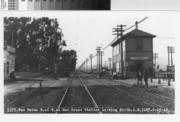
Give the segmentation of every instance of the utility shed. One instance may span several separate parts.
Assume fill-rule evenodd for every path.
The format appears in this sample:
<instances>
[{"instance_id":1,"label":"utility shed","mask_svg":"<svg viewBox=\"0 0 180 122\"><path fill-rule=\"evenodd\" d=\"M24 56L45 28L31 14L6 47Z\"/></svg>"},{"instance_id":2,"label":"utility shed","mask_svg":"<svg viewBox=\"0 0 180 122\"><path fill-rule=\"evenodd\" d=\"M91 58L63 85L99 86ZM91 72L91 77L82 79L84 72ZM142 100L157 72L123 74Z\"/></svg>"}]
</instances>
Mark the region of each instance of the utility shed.
<instances>
[{"instance_id":1,"label":"utility shed","mask_svg":"<svg viewBox=\"0 0 180 122\"><path fill-rule=\"evenodd\" d=\"M136 72L139 71L142 73L143 73L146 68L150 74L152 73L153 65L153 38L156 37L155 35L148 33L138 29L136 24L136 29L124 35L119 39L118 39L111 45L112 47L113 57L112 55L113 67L113 74L117 74L115 75L119 78L130 78L131 76L135 77Z\"/></svg>"},{"instance_id":2,"label":"utility shed","mask_svg":"<svg viewBox=\"0 0 180 122\"><path fill-rule=\"evenodd\" d=\"M15 60L16 56L15 52L15 48L10 46L7 46L5 50L4 51L4 80L10 79L10 74L15 71Z\"/></svg>"}]
</instances>

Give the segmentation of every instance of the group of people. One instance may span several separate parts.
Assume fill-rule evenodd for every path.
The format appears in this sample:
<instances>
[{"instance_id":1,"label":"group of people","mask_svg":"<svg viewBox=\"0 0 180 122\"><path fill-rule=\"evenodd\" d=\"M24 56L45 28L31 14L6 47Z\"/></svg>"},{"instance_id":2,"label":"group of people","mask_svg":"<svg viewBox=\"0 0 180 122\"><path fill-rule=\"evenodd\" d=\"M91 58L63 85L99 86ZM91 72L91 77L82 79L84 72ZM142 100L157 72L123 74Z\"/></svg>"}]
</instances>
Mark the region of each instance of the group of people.
<instances>
[{"instance_id":1,"label":"group of people","mask_svg":"<svg viewBox=\"0 0 180 122\"><path fill-rule=\"evenodd\" d=\"M148 77L149 77L147 69L146 68L143 74L142 73L139 69L136 74L137 82L138 86L141 82L141 85L143 85L142 81L144 77L144 79L145 85L148 86Z\"/></svg>"}]
</instances>

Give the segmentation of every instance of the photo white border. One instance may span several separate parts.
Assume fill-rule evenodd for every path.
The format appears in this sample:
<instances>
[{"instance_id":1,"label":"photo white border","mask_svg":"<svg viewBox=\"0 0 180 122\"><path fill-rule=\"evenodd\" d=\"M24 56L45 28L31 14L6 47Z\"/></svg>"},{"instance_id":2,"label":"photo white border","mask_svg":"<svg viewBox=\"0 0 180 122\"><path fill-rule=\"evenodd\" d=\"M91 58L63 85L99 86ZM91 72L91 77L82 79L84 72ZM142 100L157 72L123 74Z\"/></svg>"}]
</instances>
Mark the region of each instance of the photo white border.
<instances>
[{"instance_id":1,"label":"photo white border","mask_svg":"<svg viewBox=\"0 0 180 122\"><path fill-rule=\"evenodd\" d=\"M1 68L0 72L2 75L1 75L0 94L0 109L1 115L0 119L2 119L2 122L23 122L21 121L28 122L39 121L48 122L52 121L69 122L76 121L74 122L84 121L88 122L97 121L102 122L100 121L105 121L109 122L111 121L115 121L122 122L120 121L129 122L139 121L160 122L167 122L171 121L175 122L178 121L179 115L179 111L180 105L179 107L180 100L179 102L180 85L179 81L180 77L178 76L180 72L179 69L180 67L178 62L180 62L179 59L179 55L180 35L180 11L101 11L87 11L89 12L84 11L78 12L74 11L63 11L65 12L53 11L21 11L18 12L14 11L5 11L0 13L0 40L2 40L2 42L0 45L1 52L0 53L2 58L0 58L1 64L0 68ZM177 16L177 26L175 30L176 30L176 40L179 40L179 41L174 42L176 43L175 52L175 61L176 69L175 74L176 80L175 78L176 83L175 88L176 92L175 107L175 114L173 115L147 115L141 114L143 115L133 114L105 114L101 115L97 114L48 114L4 114L4 107L3 103L4 101L3 94L4 90L3 83L4 82L3 78L3 70L4 66L3 60L4 56L3 49L3 17L39 17L45 16L52 17L60 16L61 17L74 17L78 16L87 17L98 17L103 16L112 17L116 15L116 14L120 14L123 16L146 16L162 14L167 15L172 15Z\"/></svg>"}]
</instances>

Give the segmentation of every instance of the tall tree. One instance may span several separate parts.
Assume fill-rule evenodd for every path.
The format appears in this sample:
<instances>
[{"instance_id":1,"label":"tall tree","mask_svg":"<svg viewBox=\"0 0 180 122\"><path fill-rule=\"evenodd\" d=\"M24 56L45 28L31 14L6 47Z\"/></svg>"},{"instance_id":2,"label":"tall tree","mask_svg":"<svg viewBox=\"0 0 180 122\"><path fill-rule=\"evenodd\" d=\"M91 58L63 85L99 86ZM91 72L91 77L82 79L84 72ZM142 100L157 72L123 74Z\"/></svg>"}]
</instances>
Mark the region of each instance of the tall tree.
<instances>
[{"instance_id":1,"label":"tall tree","mask_svg":"<svg viewBox=\"0 0 180 122\"><path fill-rule=\"evenodd\" d=\"M44 69L44 68L47 63L52 64L56 61L57 57L60 53L62 49L63 46L67 46L66 45L65 41L61 38L63 37L62 31L59 27L59 25L57 19L51 19L47 17L39 18L30 18L26 17L16 18L12 17L6 18L5 16L4 21L4 42L5 48L7 44L8 45L15 47L17 56L16 61L16 70L22 69L24 65L36 70L39 68Z\"/></svg>"},{"instance_id":2,"label":"tall tree","mask_svg":"<svg viewBox=\"0 0 180 122\"><path fill-rule=\"evenodd\" d=\"M61 66L62 63L63 66L62 71L63 71L65 75L69 74L74 70L75 70L77 60L77 56L76 51L72 50L64 50L63 52L62 50L61 56L61 60L59 62Z\"/></svg>"}]
</instances>

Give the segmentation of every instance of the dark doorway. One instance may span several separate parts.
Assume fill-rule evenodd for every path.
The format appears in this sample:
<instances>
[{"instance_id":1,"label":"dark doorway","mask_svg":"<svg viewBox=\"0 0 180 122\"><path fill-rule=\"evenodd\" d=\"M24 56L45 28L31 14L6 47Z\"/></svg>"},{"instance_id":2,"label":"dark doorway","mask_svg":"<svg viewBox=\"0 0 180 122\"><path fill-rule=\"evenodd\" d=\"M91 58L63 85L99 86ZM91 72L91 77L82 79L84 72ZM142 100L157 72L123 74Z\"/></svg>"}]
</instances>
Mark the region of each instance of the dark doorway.
<instances>
[{"instance_id":1,"label":"dark doorway","mask_svg":"<svg viewBox=\"0 0 180 122\"><path fill-rule=\"evenodd\" d=\"M137 71L140 71L142 74L143 70L143 67L144 61L137 61L136 66Z\"/></svg>"}]
</instances>

